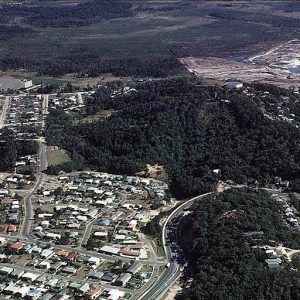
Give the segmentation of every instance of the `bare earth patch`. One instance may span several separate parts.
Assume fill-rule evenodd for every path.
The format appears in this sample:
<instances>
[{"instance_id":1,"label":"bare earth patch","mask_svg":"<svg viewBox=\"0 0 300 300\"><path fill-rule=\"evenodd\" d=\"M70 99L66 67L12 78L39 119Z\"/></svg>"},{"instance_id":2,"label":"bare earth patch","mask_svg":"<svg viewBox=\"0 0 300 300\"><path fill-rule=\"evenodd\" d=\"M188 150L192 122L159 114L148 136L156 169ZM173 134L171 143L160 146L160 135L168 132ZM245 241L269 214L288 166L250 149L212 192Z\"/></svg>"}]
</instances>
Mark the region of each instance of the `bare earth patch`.
<instances>
[{"instance_id":1,"label":"bare earth patch","mask_svg":"<svg viewBox=\"0 0 300 300\"><path fill-rule=\"evenodd\" d=\"M146 169L138 173L135 174L138 176L154 178L158 180L165 181L168 179L168 176L163 166L157 164L153 165L147 164L146 167Z\"/></svg>"},{"instance_id":2,"label":"bare earth patch","mask_svg":"<svg viewBox=\"0 0 300 300\"><path fill-rule=\"evenodd\" d=\"M180 62L187 68L189 72L193 73L198 76L211 79L224 81L229 80L236 80L250 83L253 82L263 82L278 85L287 88L291 86L300 86L300 74L293 71L293 69L300 65L300 40L293 40L271 49L261 54L254 56L243 62L240 62L217 57L185 57L180 59Z\"/></svg>"},{"instance_id":3,"label":"bare earth patch","mask_svg":"<svg viewBox=\"0 0 300 300\"><path fill-rule=\"evenodd\" d=\"M180 285L178 279L170 288L164 298L164 300L171 300L175 299L175 297L182 289L182 287Z\"/></svg>"}]
</instances>

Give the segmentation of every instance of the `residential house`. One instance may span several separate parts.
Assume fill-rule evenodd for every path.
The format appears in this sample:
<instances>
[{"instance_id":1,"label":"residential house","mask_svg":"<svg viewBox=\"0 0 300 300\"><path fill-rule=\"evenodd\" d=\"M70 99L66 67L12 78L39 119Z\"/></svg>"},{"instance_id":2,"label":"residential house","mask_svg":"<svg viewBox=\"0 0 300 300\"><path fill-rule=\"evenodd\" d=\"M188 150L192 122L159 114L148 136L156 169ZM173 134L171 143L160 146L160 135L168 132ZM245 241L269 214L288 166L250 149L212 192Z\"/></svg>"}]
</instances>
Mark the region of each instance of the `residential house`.
<instances>
[{"instance_id":1,"label":"residential house","mask_svg":"<svg viewBox=\"0 0 300 300\"><path fill-rule=\"evenodd\" d=\"M101 294L102 292L102 288L98 287L96 287L96 288L88 290L85 294L85 296L89 299L93 300L98 298Z\"/></svg>"},{"instance_id":2,"label":"residential house","mask_svg":"<svg viewBox=\"0 0 300 300\"><path fill-rule=\"evenodd\" d=\"M122 283L122 286L126 286L126 285L129 281L131 279L132 275L131 273L122 273L118 279L118 281Z\"/></svg>"}]
</instances>

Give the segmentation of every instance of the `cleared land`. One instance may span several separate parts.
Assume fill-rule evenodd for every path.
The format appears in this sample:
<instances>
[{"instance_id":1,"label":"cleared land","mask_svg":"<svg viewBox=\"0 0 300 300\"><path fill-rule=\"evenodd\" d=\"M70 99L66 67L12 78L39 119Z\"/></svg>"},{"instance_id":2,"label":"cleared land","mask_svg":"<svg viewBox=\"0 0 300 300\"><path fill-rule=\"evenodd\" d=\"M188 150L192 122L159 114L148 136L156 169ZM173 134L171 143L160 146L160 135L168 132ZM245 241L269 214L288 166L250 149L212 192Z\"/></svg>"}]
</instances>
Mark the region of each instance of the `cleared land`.
<instances>
[{"instance_id":1,"label":"cleared land","mask_svg":"<svg viewBox=\"0 0 300 300\"><path fill-rule=\"evenodd\" d=\"M65 150L60 149L56 149L53 147L47 147L47 157L48 165L57 165L70 161L70 159L68 155Z\"/></svg>"},{"instance_id":2,"label":"cleared land","mask_svg":"<svg viewBox=\"0 0 300 300\"><path fill-rule=\"evenodd\" d=\"M249 58L240 62L223 58L215 57L186 57L180 59L181 63L192 73L196 74L198 76L221 81L230 80L237 80L245 82L262 82L274 84L284 87L295 86L300 86L300 73L296 73L296 69L300 64L300 40L293 40L277 46L267 51Z\"/></svg>"},{"instance_id":3,"label":"cleared land","mask_svg":"<svg viewBox=\"0 0 300 300\"><path fill-rule=\"evenodd\" d=\"M91 123L103 120L110 117L116 111L112 110L103 110L93 115L78 119L75 119L72 123L74 124L72 125L87 123Z\"/></svg>"}]
</instances>

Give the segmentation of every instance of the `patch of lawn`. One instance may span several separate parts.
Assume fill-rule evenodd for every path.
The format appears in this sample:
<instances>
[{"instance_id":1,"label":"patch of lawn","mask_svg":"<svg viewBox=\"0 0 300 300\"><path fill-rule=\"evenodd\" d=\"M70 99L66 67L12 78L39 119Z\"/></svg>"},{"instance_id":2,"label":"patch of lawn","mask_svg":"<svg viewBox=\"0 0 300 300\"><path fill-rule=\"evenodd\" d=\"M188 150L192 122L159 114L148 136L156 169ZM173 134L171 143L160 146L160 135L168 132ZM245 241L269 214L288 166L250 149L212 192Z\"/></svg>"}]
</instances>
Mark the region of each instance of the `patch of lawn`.
<instances>
[{"instance_id":1,"label":"patch of lawn","mask_svg":"<svg viewBox=\"0 0 300 300\"><path fill-rule=\"evenodd\" d=\"M47 147L47 155L48 165L58 165L70 161L70 159L68 155L65 150L59 149L55 149L52 147Z\"/></svg>"},{"instance_id":2,"label":"patch of lawn","mask_svg":"<svg viewBox=\"0 0 300 300\"><path fill-rule=\"evenodd\" d=\"M33 83L34 85L41 84L41 83L45 85L62 85L66 84L66 81L49 77L34 77L33 79Z\"/></svg>"}]
</instances>

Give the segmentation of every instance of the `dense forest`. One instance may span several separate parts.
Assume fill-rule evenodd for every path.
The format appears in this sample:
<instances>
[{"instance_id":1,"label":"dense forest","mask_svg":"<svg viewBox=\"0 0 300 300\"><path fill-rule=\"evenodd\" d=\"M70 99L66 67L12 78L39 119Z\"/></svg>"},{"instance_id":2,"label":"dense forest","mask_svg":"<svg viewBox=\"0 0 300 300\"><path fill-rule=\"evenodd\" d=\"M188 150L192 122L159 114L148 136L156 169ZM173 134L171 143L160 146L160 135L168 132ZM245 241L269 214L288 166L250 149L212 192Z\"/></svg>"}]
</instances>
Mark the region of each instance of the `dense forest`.
<instances>
[{"instance_id":1,"label":"dense forest","mask_svg":"<svg viewBox=\"0 0 300 300\"><path fill-rule=\"evenodd\" d=\"M264 13L263 12L259 13L255 12L256 13L248 12L241 12L233 9L225 11L212 13L210 15L213 17L217 18L221 18L233 20L241 20L249 22L255 22L260 23L267 24L270 26L277 27L281 27L285 29L295 30L299 30L300 22L299 18L293 18L281 16L278 16L275 18Z\"/></svg>"},{"instance_id":2,"label":"dense forest","mask_svg":"<svg viewBox=\"0 0 300 300\"><path fill-rule=\"evenodd\" d=\"M0 23L5 24L11 21L12 18L20 17L23 23L40 27L69 27L90 25L101 20L107 20L115 18L128 17L133 16L132 4L115 0L112 5L111 1L93 1L86 3L80 3L76 5L56 5L52 3L52 5L43 5L43 2L40 6L35 5L5 4L1 4L0 9L0 13L1 19Z\"/></svg>"},{"instance_id":3,"label":"dense forest","mask_svg":"<svg viewBox=\"0 0 300 300\"><path fill-rule=\"evenodd\" d=\"M70 44L65 52L59 56L51 54L44 54L42 60L39 55L11 55L11 53L0 56L0 68L2 71L24 69L36 72L40 75L59 76L72 73L79 77L95 77L108 73L118 76L143 76L160 77L177 74L183 68L177 59L167 54L146 56L142 56L134 55L117 57L108 52L102 55L93 51L87 51L84 40L77 51L69 51L74 45ZM16 4L0 3L0 40L6 41L10 38L16 38L22 35L27 36L30 41L40 38L43 33L43 28L58 30L63 40L65 35L64 28L84 27L86 30L90 26L111 20L120 20L132 17L138 13L133 10L133 4L122 1L93 1L71 5L67 5L51 3L44 3L42 2L37 5ZM50 44L61 44L61 40L52 43Z\"/></svg>"},{"instance_id":4,"label":"dense forest","mask_svg":"<svg viewBox=\"0 0 300 300\"><path fill-rule=\"evenodd\" d=\"M30 34L35 32L35 31L29 28L25 28L20 26L14 25L0 25L0 40L5 40L9 38L13 35L17 37L17 36L21 36L25 34Z\"/></svg>"},{"instance_id":5,"label":"dense forest","mask_svg":"<svg viewBox=\"0 0 300 300\"><path fill-rule=\"evenodd\" d=\"M94 114L102 110L115 111L110 118L92 123L80 123L75 126L72 122L72 116L68 115L62 110L52 110L47 119L46 137L49 144L61 147L69 151L71 157L76 164L67 168L76 167L81 168L85 165L100 170L115 173L133 174L144 169L146 163L163 165L168 173L173 195L180 198L199 194L213 189L219 179L244 183L251 179L256 179L262 184L273 181L274 176L280 176L286 179L300 178L300 134L298 129L286 123L266 119L252 96L248 96L242 91L229 91L225 88L200 86L195 79L180 78L138 84L135 91L111 98L107 88L100 88L93 98L87 100L87 114ZM221 169L220 175L213 174L213 169ZM51 172L59 172L59 167L55 167Z\"/></svg>"},{"instance_id":6,"label":"dense forest","mask_svg":"<svg viewBox=\"0 0 300 300\"><path fill-rule=\"evenodd\" d=\"M86 56L77 55L76 57L70 58L66 57L58 61L46 60L41 61L36 59L32 59L12 58L8 57L0 59L0 69L4 71L11 69L26 69L37 72L40 75L46 75L55 77L73 73L79 78L100 76L109 73L118 76L139 76L162 77L178 74L178 72L183 72L183 67L176 58L169 57L167 58L161 57L127 59L105 58L104 59L97 57L85 55Z\"/></svg>"},{"instance_id":7,"label":"dense forest","mask_svg":"<svg viewBox=\"0 0 300 300\"><path fill-rule=\"evenodd\" d=\"M236 300L253 299L277 300L300 299L300 270L296 259L289 263L283 256L281 267L272 271L268 269L265 262L266 256L261 246L282 244L289 247L299 247L299 233L294 232L284 223L280 207L270 196L266 191L258 190L236 189L238 190L228 190L220 194L208 196L194 204L193 211L189 218L185 227L192 231L189 265L193 281L190 287L183 290L181 294L175 298L179 300L219 300L223 299ZM263 236L257 240L244 234L254 231L263 231Z\"/></svg>"}]
</instances>

